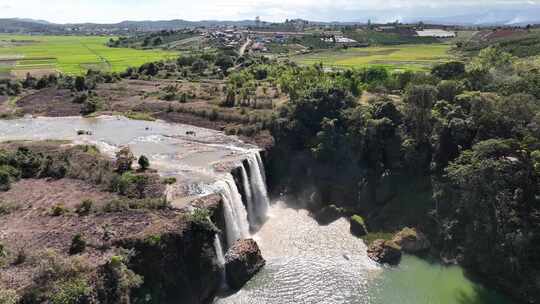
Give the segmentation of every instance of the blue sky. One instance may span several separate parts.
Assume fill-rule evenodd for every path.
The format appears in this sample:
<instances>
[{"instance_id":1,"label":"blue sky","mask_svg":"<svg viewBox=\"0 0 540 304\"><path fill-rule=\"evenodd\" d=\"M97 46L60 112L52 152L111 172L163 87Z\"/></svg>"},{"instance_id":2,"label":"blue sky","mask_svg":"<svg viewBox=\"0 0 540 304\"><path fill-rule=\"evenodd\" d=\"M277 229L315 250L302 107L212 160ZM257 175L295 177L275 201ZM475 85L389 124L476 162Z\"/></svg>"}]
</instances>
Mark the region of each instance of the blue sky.
<instances>
[{"instance_id":1,"label":"blue sky","mask_svg":"<svg viewBox=\"0 0 540 304\"><path fill-rule=\"evenodd\" d=\"M389 21L425 17L434 17L457 16L474 12L482 12L492 10L519 10L528 11L540 9L540 0L397 0L218 0L115 0L0 0L0 18L10 18L15 17L41 19L59 23L78 22L104 22L109 23L127 20L160 20L171 19L204 20L214 19L225 20L253 19L256 15L267 21L281 21L287 18L301 18L320 21L365 21L369 18L375 21Z\"/></svg>"}]
</instances>

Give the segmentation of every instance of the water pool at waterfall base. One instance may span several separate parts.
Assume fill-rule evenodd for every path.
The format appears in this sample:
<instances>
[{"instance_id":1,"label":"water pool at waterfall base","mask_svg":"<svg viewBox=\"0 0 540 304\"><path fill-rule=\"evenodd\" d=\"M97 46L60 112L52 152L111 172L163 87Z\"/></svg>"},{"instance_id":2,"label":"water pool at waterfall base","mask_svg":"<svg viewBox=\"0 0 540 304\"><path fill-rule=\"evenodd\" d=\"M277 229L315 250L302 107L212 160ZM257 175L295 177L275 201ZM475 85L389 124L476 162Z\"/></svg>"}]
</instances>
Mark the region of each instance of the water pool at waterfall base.
<instances>
[{"instance_id":1,"label":"water pool at waterfall base","mask_svg":"<svg viewBox=\"0 0 540 304\"><path fill-rule=\"evenodd\" d=\"M311 218L306 210L290 208L283 202L276 202L270 207L268 219L254 238L259 244L263 255L267 262L265 268L247 283L242 290L223 298L218 298L215 302L219 304L300 304L323 303L332 304L343 303L378 304L512 304L509 299L470 280L460 266L445 266L408 255L404 256L399 266L391 267L378 265L367 257L366 246L362 240L351 235L349 231L349 222L345 219L341 219L327 226L321 226Z\"/></svg>"}]
</instances>

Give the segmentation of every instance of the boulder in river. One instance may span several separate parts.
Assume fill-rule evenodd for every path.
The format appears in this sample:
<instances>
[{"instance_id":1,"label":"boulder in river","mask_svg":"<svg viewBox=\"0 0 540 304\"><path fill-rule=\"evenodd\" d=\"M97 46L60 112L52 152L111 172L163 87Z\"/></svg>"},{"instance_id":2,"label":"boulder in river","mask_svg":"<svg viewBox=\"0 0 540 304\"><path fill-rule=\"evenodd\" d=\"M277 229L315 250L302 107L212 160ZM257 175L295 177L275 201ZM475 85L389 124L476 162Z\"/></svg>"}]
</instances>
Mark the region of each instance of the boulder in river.
<instances>
[{"instance_id":1,"label":"boulder in river","mask_svg":"<svg viewBox=\"0 0 540 304\"><path fill-rule=\"evenodd\" d=\"M340 208L333 204L330 205L325 207L318 212L316 213L315 218L319 224L324 225L328 225L337 220L343 216L345 212L343 208Z\"/></svg>"},{"instance_id":2,"label":"boulder in river","mask_svg":"<svg viewBox=\"0 0 540 304\"><path fill-rule=\"evenodd\" d=\"M350 222L350 232L355 236L360 237L365 236L368 232L367 228L364 221L362 217L358 215L355 215L351 217Z\"/></svg>"},{"instance_id":3,"label":"boulder in river","mask_svg":"<svg viewBox=\"0 0 540 304\"><path fill-rule=\"evenodd\" d=\"M252 278L266 263L256 242L252 239L245 239L241 240L238 240L227 252L225 256L225 266L227 281L229 287L235 290L242 288L244 284Z\"/></svg>"},{"instance_id":4,"label":"boulder in river","mask_svg":"<svg viewBox=\"0 0 540 304\"><path fill-rule=\"evenodd\" d=\"M426 236L421 232L413 228L406 227L395 235L392 240L396 244L401 247L404 252L413 254L425 251L430 248L430 243Z\"/></svg>"},{"instance_id":5,"label":"boulder in river","mask_svg":"<svg viewBox=\"0 0 540 304\"><path fill-rule=\"evenodd\" d=\"M381 239L376 240L369 246L367 251L369 258L379 263L384 264L396 265L400 262L402 254L401 249L397 244L392 241L383 240Z\"/></svg>"}]
</instances>

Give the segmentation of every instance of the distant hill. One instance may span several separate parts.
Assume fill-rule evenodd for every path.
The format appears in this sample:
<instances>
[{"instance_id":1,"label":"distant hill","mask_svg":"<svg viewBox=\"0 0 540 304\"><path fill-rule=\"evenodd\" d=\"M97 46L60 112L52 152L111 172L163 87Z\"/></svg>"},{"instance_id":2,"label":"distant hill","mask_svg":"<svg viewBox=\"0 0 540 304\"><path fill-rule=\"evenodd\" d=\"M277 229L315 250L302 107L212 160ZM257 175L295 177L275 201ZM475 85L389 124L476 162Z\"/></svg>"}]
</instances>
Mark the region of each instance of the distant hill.
<instances>
[{"instance_id":1,"label":"distant hill","mask_svg":"<svg viewBox=\"0 0 540 304\"><path fill-rule=\"evenodd\" d=\"M47 21L22 18L12 18L10 19L0 19L0 32L7 33L105 33L121 34L128 32L175 30L194 27L233 26L245 27L255 25L255 20L225 21L214 20L192 21L183 20L141 21L125 21L111 24L89 23L61 24L51 23ZM400 21L404 23L416 23L422 21L429 24L477 26L523 25L540 23L540 7L534 6L528 6L524 8L499 10L472 11L469 13L452 16L438 16L425 17L431 15L415 16L420 13L409 16L405 15ZM340 22L325 22L309 21L313 24L326 25L342 25L365 24L365 21ZM376 13L365 11L366 21L368 16Z\"/></svg>"},{"instance_id":2,"label":"distant hill","mask_svg":"<svg viewBox=\"0 0 540 304\"><path fill-rule=\"evenodd\" d=\"M23 19L16 18L12 19L0 19L0 32L7 33L49 33L63 31L61 26L49 23L45 23L45 21L41 21L28 19Z\"/></svg>"},{"instance_id":3,"label":"distant hill","mask_svg":"<svg viewBox=\"0 0 540 304\"><path fill-rule=\"evenodd\" d=\"M540 23L540 9L536 7L532 7L528 9L502 10L495 10L477 11L466 14L454 16L425 18L422 21L430 23L454 25L488 26L493 25L515 25L515 26ZM418 21L418 17L414 20L409 21Z\"/></svg>"},{"instance_id":4,"label":"distant hill","mask_svg":"<svg viewBox=\"0 0 540 304\"><path fill-rule=\"evenodd\" d=\"M131 31L147 31L170 30L176 30L185 28L196 27L227 26L251 26L256 23L250 20L234 21L219 21L215 20L195 21L178 20L156 21L124 21L119 23L109 24L90 23L68 24L55 24L42 20L38 20L18 18L0 19L0 32L9 33L54 33L66 31L80 31L84 32L95 31L108 31L112 32Z\"/></svg>"}]
</instances>

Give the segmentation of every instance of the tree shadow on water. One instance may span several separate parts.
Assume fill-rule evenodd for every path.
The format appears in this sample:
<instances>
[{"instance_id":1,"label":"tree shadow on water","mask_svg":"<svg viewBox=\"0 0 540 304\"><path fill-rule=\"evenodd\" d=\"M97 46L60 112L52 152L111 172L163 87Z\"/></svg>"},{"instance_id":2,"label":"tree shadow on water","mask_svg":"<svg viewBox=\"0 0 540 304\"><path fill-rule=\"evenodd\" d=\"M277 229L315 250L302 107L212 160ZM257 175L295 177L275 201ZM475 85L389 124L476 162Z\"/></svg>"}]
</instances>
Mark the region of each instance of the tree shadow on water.
<instances>
[{"instance_id":1,"label":"tree shadow on water","mask_svg":"<svg viewBox=\"0 0 540 304\"><path fill-rule=\"evenodd\" d=\"M511 304L514 303L494 291L489 290L481 286L473 286L473 290L472 293L467 293L461 290L458 293L456 298L458 304Z\"/></svg>"}]
</instances>

